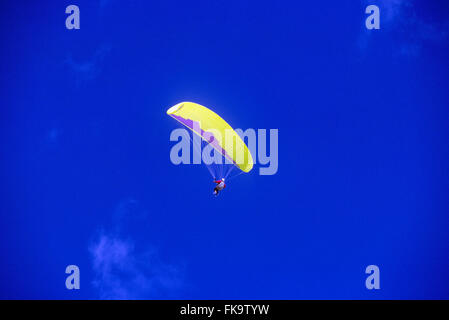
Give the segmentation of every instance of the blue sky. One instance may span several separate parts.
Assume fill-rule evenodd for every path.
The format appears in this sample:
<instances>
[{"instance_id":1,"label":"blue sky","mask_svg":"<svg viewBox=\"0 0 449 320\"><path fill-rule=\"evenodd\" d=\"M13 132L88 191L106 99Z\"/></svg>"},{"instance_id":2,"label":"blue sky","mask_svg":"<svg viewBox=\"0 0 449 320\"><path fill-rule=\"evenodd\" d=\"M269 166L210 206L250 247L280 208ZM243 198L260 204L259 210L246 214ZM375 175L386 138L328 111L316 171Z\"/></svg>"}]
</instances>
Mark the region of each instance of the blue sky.
<instances>
[{"instance_id":1,"label":"blue sky","mask_svg":"<svg viewBox=\"0 0 449 320\"><path fill-rule=\"evenodd\" d=\"M177 2L157 1L3 1L0 6L1 197L0 298L61 299L384 299L449 298L449 218L449 142L448 3L444 1L340 1L336 2L200 1ZM279 171L273 176L259 176L256 169L231 181L218 198L211 197L213 182L202 165L176 166L170 162L170 132L180 126L164 112L179 101L193 101L212 108L236 128L279 129ZM381 30L365 30L365 6L376 3L381 9ZM365 288L365 268L372 263L380 267L381 290L370 291ZM65 268L72 263L81 269L81 290L65 289ZM65 29L65 9L70 3L80 6L81 30Z\"/></svg>"}]
</instances>

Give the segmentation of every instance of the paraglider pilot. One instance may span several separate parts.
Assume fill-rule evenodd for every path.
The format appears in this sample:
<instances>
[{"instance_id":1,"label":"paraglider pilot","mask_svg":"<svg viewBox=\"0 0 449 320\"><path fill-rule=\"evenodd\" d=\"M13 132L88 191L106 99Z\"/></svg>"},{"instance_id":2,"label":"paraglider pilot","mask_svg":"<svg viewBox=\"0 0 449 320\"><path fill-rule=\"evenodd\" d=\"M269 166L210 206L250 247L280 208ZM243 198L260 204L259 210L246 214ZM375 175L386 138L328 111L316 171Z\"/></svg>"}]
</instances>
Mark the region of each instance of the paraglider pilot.
<instances>
[{"instance_id":1,"label":"paraglider pilot","mask_svg":"<svg viewBox=\"0 0 449 320\"><path fill-rule=\"evenodd\" d=\"M220 179L222 180L214 180L214 184L215 183L217 184L215 188L214 187L214 191L213 194L217 196L219 192L220 191L224 189L226 187L225 182L225 178Z\"/></svg>"}]
</instances>

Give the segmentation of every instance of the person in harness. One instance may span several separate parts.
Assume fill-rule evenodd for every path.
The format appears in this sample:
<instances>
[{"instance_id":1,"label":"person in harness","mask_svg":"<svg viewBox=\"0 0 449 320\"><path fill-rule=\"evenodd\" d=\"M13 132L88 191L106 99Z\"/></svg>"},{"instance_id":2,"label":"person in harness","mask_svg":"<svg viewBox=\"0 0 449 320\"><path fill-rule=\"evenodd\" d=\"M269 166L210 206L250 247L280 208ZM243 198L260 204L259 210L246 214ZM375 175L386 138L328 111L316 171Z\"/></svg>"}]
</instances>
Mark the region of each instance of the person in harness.
<instances>
[{"instance_id":1,"label":"person in harness","mask_svg":"<svg viewBox=\"0 0 449 320\"><path fill-rule=\"evenodd\" d=\"M214 183L216 183L213 194L216 196L218 195L219 191L223 190L226 186L225 182L225 178L220 179L222 180L214 180Z\"/></svg>"}]
</instances>

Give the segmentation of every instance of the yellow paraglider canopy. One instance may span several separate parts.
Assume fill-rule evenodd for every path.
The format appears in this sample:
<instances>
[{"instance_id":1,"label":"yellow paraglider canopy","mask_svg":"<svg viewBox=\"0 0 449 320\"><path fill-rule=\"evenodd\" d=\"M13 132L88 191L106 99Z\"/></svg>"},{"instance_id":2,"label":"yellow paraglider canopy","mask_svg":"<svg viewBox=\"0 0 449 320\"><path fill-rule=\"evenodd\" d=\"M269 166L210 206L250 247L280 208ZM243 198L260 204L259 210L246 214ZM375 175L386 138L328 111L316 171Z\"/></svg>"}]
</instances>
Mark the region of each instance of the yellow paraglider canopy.
<instances>
[{"instance_id":1,"label":"yellow paraglider canopy","mask_svg":"<svg viewBox=\"0 0 449 320\"><path fill-rule=\"evenodd\" d=\"M172 107L167 110L167 114L183 124L203 139L241 170L248 173L253 167L253 159L249 150L243 141L231 126L217 114L211 110L201 105L191 102L181 102Z\"/></svg>"}]
</instances>

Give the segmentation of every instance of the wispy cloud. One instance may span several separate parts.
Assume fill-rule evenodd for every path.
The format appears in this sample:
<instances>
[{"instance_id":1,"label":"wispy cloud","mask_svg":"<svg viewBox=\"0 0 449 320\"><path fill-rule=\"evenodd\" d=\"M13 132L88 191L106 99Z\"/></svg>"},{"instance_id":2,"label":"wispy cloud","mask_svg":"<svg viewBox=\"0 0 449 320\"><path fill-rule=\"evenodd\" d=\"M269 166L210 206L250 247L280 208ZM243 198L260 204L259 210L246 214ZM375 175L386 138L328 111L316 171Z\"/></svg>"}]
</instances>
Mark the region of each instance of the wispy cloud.
<instances>
[{"instance_id":1,"label":"wispy cloud","mask_svg":"<svg viewBox=\"0 0 449 320\"><path fill-rule=\"evenodd\" d=\"M52 146L57 145L59 139L63 131L57 128L52 128L46 132L44 141L47 146Z\"/></svg>"},{"instance_id":2,"label":"wispy cloud","mask_svg":"<svg viewBox=\"0 0 449 320\"><path fill-rule=\"evenodd\" d=\"M384 23L388 24L394 21L399 17L401 17L401 15L405 7L407 7L411 5L411 1L397 0L379 0L377 1L378 5L382 8L382 19ZM367 5L373 1L364 0L364 1Z\"/></svg>"},{"instance_id":3,"label":"wispy cloud","mask_svg":"<svg viewBox=\"0 0 449 320\"><path fill-rule=\"evenodd\" d=\"M102 8L106 6L110 1L111 0L99 0L99 4L100 8Z\"/></svg>"},{"instance_id":4,"label":"wispy cloud","mask_svg":"<svg viewBox=\"0 0 449 320\"><path fill-rule=\"evenodd\" d=\"M66 65L68 65L72 72L76 75L78 80L91 80L95 78L100 74L103 64L106 55L110 52L110 48L106 46L102 46L98 49L97 49L91 58L86 60L75 60L70 53L65 60Z\"/></svg>"},{"instance_id":5,"label":"wispy cloud","mask_svg":"<svg viewBox=\"0 0 449 320\"><path fill-rule=\"evenodd\" d=\"M127 234L127 228L122 228L122 224L126 224L128 219L134 219L136 213L142 217L142 213L138 208L138 204L135 200L129 199L119 203L111 230L101 230L95 240L91 243L89 250L92 260L93 269L95 274L94 287L98 289L99 297L103 299L147 299L168 297L170 293L179 288L181 284L179 268L161 261L156 249L146 243L139 243L136 239L134 232Z\"/></svg>"},{"instance_id":6,"label":"wispy cloud","mask_svg":"<svg viewBox=\"0 0 449 320\"><path fill-rule=\"evenodd\" d=\"M418 56L425 45L429 43L440 43L448 38L448 31L449 21L436 21L428 22L420 15L415 3L413 0L362 0L363 5L376 4L380 9L381 30L384 35L396 43L393 47L393 54L401 56ZM359 47L363 50L368 49L371 39L372 34L377 31L368 30L363 27L359 41Z\"/></svg>"}]
</instances>

